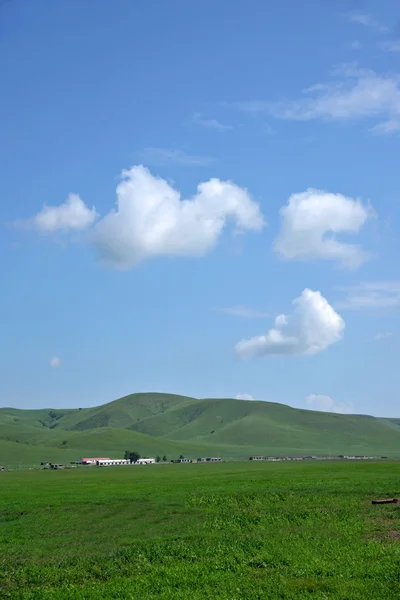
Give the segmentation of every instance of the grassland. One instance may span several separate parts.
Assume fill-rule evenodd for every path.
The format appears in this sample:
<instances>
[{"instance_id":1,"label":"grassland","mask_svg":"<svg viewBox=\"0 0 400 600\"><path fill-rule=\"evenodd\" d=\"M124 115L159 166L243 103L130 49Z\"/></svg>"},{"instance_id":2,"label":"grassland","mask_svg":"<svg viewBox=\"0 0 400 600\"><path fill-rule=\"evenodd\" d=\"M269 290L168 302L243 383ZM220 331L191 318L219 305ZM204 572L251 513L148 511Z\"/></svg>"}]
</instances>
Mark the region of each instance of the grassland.
<instances>
[{"instance_id":1,"label":"grassland","mask_svg":"<svg viewBox=\"0 0 400 600\"><path fill-rule=\"evenodd\" d=\"M66 462L88 455L108 455L112 458L121 457L125 449L136 450L143 455L166 455L170 458L181 454L192 457L214 454L227 458L244 458L252 454L355 454L400 456L400 419L383 419L360 415L343 415L296 409L276 403L225 399L196 399L178 395L149 393L131 395L98 407L67 410L54 409L20 410L9 408L0 408L0 464L12 467L33 465L41 461Z\"/></svg>"},{"instance_id":2,"label":"grassland","mask_svg":"<svg viewBox=\"0 0 400 600\"><path fill-rule=\"evenodd\" d=\"M0 597L18 600L96 600L100 599L169 600L275 600L279 599L392 600L400 598L400 509L395 505L371 506L371 497L400 494L399 462L349 463L232 463L97 469L69 471L34 471L1 473L0 522Z\"/></svg>"}]
</instances>

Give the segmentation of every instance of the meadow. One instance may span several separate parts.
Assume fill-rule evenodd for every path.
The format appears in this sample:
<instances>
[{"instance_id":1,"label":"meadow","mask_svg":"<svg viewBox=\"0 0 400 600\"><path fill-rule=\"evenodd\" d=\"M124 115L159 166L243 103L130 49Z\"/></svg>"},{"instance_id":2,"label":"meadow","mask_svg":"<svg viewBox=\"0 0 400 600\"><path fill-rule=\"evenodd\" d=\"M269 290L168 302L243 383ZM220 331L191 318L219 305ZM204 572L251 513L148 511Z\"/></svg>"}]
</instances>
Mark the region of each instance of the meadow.
<instances>
[{"instance_id":1,"label":"meadow","mask_svg":"<svg viewBox=\"0 0 400 600\"><path fill-rule=\"evenodd\" d=\"M117 467L52 471L0 472L0 598L47 600L151 599L198 600L321 599L332 598L340 600L395 599L400 598L400 532L399 507L395 505L371 505L371 498L400 494L400 462L315 462L293 463L243 463L159 465L144 467Z\"/></svg>"}]
</instances>

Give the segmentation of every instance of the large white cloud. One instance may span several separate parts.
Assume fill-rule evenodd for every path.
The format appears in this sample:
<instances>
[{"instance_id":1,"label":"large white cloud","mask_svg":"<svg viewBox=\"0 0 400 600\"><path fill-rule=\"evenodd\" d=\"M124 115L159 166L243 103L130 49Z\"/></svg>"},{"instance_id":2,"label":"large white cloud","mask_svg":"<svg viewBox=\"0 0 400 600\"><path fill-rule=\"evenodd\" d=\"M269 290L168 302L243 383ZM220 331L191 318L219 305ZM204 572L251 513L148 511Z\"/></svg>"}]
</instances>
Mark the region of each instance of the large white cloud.
<instances>
[{"instance_id":1,"label":"large white cloud","mask_svg":"<svg viewBox=\"0 0 400 600\"><path fill-rule=\"evenodd\" d=\"M341 339L345 327L345 323L341 316L336 312L319 291L313 291L309 289L305 289L300 296L293 301L294 309L293 313L288 316L283 314L276 317L274 326L266 334L241 341L236 344L235 349L239 356L245 358L254 356L293 355L312 355L323 351L330 346Z\"/></svg>"},{"instance_id":2,"label":"large white cloud","mask_svg":"<svg viewBox=\"0 0 400 600\"><path fill-rule=\"evenodd\" d=\"M57 206L50 206L44 205L41 211L26 224L31 225L43 232L50 233L58 231L82 230L92 225L98 216L95 208L89 209L77 194L70 193L64 204Z\"/></svg>"},{"instance_id":3,"label":"large white cloud","mask_svg":"<svg viewBox=\"0 0 400 600\"><path fill-rule=\"evenodd\" d=\"M104 263L115 268L130 268L147 258L164 255L177 256L202 256L212 250L228 221L233 221L239 230L261 230L265 223L258 204L254 202L246 190L229 181L222 181L215 178L199 184L196 195L189 200L182 200L179 192L163 179L153 176L146 167L138 165L122 172L122 180L117 187L117 207L96 224L92 239Z\"/></svg>"},{"instance_id":4,"label":"large white cloud","mask_svg":"<svg viewBox=\"0 0 400 600\"><path fill-rule=\"evenodd\" d=\"M338 194L331 193L321 190L309 189L304 192L291 195L287 203L280 211L282 220L280 231L274 245L275 251L285 259L292 259L309 260L318 259L337 260L343 266L353 268L357 267L369 257L358 245L341 242L335 237L339 233L357 233L373 213L370 207L364 205L358 200Z\"/></svg>"},{"instance_id":5,"label":"large white cloud","mask_svg":"<svg viewBox=\"0 0 400 600\"><path fill-rule=\"evenodd\" d=\"M322 394L312 394L306 397L306 404L314 410L326 412L348 414L353 410L353 406L351 404L339 403L335 402L330 396Z\"/></svg>"}]
</instances>

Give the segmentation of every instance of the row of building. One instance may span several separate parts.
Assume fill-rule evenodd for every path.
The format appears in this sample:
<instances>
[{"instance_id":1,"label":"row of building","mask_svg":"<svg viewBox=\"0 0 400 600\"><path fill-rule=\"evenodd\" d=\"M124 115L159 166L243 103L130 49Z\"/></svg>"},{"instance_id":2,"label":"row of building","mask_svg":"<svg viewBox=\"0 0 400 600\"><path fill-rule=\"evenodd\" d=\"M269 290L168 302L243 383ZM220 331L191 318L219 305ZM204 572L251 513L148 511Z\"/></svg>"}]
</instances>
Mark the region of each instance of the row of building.
<instances>
[{"instance_id":1,"label":"row of building","mask_svg":"<svg viewBox=\"0 0 400 600\"><path fill-rule=\"evenodd\" d=\"M170 461L173 463L194 463L215 462L222 462L222 459L219 457L209 457L205 458L198 458L196 459L184 458L174 459Z\"/></svg>"},{"instance_id":2,"label":"row of building","mask_svg":"<svg viewBox=\"0 0 400 600\"><path fill-rule=\"evenodd\" d=\"M75 464L89 465L104 466L113 466L136 465L140 465L155 464L156 460L153 458L141 458L132 464L130 460L124 459L111 459L107 457L106 458L102 457L103 458L84 458Z\"/></svg>"},{"instance_id":3,"label":"row of building","mask_svg":"<svg viewBox=\"0 0 400 600\"><path fill-rule=\"evenodd\" d=\"M355 460L367 460L386 459L389 457L385 456L377 457L361 455L348 455L318 456L309 455L305 456L280 456L282 457L274 456L250 456L248 460L255 461L291 461L314 460L336 460L340 459Z\"/></svg>"}]
</instances>

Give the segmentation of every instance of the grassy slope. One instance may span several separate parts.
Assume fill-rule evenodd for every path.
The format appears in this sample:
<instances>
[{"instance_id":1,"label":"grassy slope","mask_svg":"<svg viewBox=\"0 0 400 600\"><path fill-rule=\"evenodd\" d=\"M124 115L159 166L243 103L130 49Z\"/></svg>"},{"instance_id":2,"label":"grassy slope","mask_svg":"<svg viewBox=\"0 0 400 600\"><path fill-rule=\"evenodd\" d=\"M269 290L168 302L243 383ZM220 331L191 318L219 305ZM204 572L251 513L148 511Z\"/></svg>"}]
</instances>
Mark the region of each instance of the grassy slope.
<instances>
[{"instance_id":1,"label":"grassy slope","mask_svg":"<svg viewBox=\"0 0 400 600\"><path fill-rule=\"evenodd\" d=\"M2 485L0 520L0 597L15 600L155 600L276 600L280 599L301 600L396 600L400 597L398 537L400 525L398 509L395 505L371 506L371 498L398 494L398 463L247 463L114 468L48 472L1 473Z\"/></svg>"},{"instance_id":2,"label":"grassy slope","mask_svg":"<svg viewBox=\"0 0 400 600\"><path fill-rule=\"evenodd\" d=\"M215 454L225 457L244 457L250 454L294 454L311 453L400 455L400 419L381 419L358 415L341 415L296 409L275 403L242 401L230 399L196 399L177 395L149 393L131 395L99 407L69 410L35 410L0 409L0 464L10 464L22 461L30 465L40 460L68 461L95 454L119 457L125 449L135 449L145 455L164 454L171 457L181 454L191 456Z\"/></svg>"}]
</instances>

